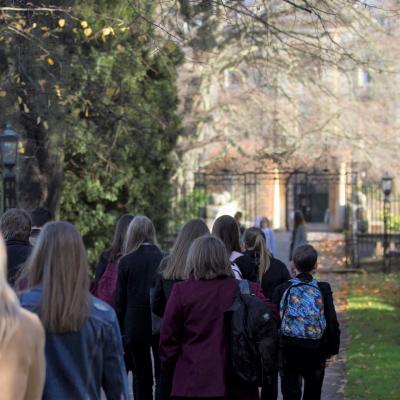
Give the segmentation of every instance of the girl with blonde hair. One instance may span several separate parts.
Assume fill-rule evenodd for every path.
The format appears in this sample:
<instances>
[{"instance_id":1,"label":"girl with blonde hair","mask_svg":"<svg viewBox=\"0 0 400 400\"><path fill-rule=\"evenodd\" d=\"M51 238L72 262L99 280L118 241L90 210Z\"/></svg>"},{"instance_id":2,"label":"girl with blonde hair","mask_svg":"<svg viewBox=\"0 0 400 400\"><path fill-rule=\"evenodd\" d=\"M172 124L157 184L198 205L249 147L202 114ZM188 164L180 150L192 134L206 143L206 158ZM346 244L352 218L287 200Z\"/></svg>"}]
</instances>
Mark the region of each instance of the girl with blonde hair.
<instances>
[{"instance_id":1,"label":"girl with blonde hair","mask_svg":"<svg viewBox=\"0 0 400 400\"><path fill-rule=\"evenodd\" d=\"M265 233L259 228L254 227L246 230L244 234L244 245L246 249L244 253L255 261L258 267L258 275L264 295L271 300L272 298L276 287L290 279L290 275L286 266L283 262L278 259L273 257L266 245ZM278 395L278 375L275 374L265 379L262 385L261 400L276 400Z\"/></svg>"},{"instance_id":2,"label":"girl with blonde hair","mask_svg":"<svg viewBox=\"0 0 400 400\"><path fill-rule=\"evenodd\" d=\"M1 400L39 400L42 396L45 374L45 365L44 350L45 336L43 328L37 316L30 312L21 308L16 295L7 282L6 275L6 251L3 239L0 235L0 378Z\"/></svg>"},{"instance_id":3,"label":"girl with blonde hair","mask_svg":"<svg viewBox=\"0 0 400 400\"><path fill-rule=\"evenodd\" d=\"M88 264L84 245L80 233L68 222L53 222L45 225L40 235L28 264L28 280L30 289L21 296L21 304L26 308L38 314L46 330L46 350L47 374L43 399L100 399L102 387L108 399L120 400L129 398L120 331L115 313L109 305L90 295L89 290Z\"/></svg>"},{"instance_id":4,"label":"girl with blonde hair","mask_svg":"<svg viewBox=\"0 0 400 400\"><path fill-rule=\"evenodd\" d=\"M120 260L118 270L118 278L116 296L116 308L124 337L127 352L126 357L130 357L130 362L133 367L133 390L135 400L146 400L153 399L153 364L151 354L153 352L154 367L156 379L156 399L160 394L158 349L159 335L153 333L150 300L150 292L154 287L157 270L163 257L162 253L156 244L155 228L151 220L145 216L136 216L129 225L123 248L124 255Z\"/></svg>"}]
</instances>

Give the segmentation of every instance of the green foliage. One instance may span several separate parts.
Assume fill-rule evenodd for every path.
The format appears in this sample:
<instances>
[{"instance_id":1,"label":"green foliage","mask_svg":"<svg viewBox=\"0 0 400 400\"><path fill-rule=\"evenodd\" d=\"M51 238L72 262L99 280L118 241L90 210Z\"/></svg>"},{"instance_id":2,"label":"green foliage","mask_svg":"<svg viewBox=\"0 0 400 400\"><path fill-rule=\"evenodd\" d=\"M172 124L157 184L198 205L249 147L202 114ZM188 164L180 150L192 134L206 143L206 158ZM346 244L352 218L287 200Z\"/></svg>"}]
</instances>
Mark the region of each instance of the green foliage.
<instances>
[{"instance_id":1,"label":"green foliage","mask_svg":"<svg viewBox=\"0 0 400 400\"><path fill-rule=\"evenodd\" d=\"M26 133L26 158L20 178L22 193L28 197L24 203L27 208L43 203L60 214L60 218L73 222L81 232L88 248L90 260L93 264L100 252L109 246L117 217L124 213L145 214L152 218L160 236L166 231L171 208L171 189L170 178L174 165L171 155L181 132L180 121L177 114L176 66L183 61L183 54L177 46L164 37L160 37L151 22L154 18L154 1L100 0L79 1L62 0L57 6L72 6L69 13L48 13L16 14L14 19L0 19L0 25L13 27L0 37L5 49L9 69L0 78L1 95L8 101L7 110L23 123ZM37 199L28 198L33 192L29 186L33 181L38 189ZM15 52L19 45L27 51ZM12 34L16 29L26 36ZM20 93L20 99L13 98L13 93Z\"/></svg>"},{"instance_id":2,"label":"green foliage","mask_svg":"<svg viewBox=\"0 0 400 400\"><path fill-rule=\"evenodd\" d=\"M388 216L388 227L389 231L394 232L400 232L400 215L390 214Z\"/></svg>"},{"instance_id":3,"label":"green foliage","mask_svg":"<svg viewBox=\"0 0 400 400\"><path fill-rule=\"evenodd\" d=\"M149 25L137 22L134 30L126 30L121 34L109 35L103 39L86 44L79 55L80 62L74 69L74 74L81 77L79 84L80 95L86 98L88 106L86 114L79 124L74 126L74 134L67 138L65 158L65 177L61 211L64 218L73 220L81 230L93 261L100 251L108 245L117 218L121 213L145 214L153 219L159 234L164 234L169 216L171 195L170 176L173 166L171 155L180 131L179 120L176 114L177 101L175 67L182 59L179 49L167 41L158 53L151 50L151 40L155 39L149 29ZM103 11L111 18L113 14L122 12L115 3L103 2ZM93 13L86 16L88 25L100 29L98 17ZM135 12L131 15L121 15L127 20L135 19ZM114 18L122 18L119 13Z\"/></svg>"},{"instance_id":4,"label":"green foliage","mask_svg":"<svg viewBox=\"0 0 400 400\"><path fill-rule=\"evenodd\" d=\"M170 231L176 232L189 220L195 218L203 217L204 212L208 202L207 203L208 195L204 190L200 189L194 189L193 191L177 202L174 208L173 216L170 222Z\"/></svg>"},{"instance_id":5,"label":"green foliage","mask_svg":"<svg viewBox=\"0 0 400 400\"><path fill-rule=\"evenodd\" d=\"M387 275L379 274L369 274L365 276L354 276L352 282L351 289L348 300L348 325L350 340L347 355L347 377L346 398L357 400L393 400L398 399L400 388L398 373L400 369L400 354L399 350L400 336L400 305L398 301L400 293L400 274Z\"/></svg>"}]
</instances>

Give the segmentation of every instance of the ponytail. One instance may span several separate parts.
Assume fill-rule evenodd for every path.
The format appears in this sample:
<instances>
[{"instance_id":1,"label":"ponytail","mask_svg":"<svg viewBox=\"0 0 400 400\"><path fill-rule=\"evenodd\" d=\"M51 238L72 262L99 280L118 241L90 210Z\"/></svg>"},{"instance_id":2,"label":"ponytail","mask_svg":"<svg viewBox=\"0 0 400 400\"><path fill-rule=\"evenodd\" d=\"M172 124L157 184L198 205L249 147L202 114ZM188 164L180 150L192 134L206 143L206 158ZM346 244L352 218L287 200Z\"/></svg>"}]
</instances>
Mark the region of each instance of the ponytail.
<instances>
[{"instance_id":1,"label":"ponytail","mask_svg":"<svg viewBox=\"0 0 400 400\"><path fill-rule=\"evenodd\" d=\"M252 227L246 230L244 240L246 249L254 251L258 254L258 260L259 281L261 282L263 275L267 272L270 267L270 253L268 249L267 249L265 237L261 229Z\"/></svg>"},{"instance_id":2,"label":"ponytail","mask_svg":"<svg viewBox=\"0 0 400 400\"><path fill-rule=\"evenodd\" d=\"M261 283L263 275L267 272L270 266L270 254L266 246L265 238L260 234L257 234L253 250L255 250L259 255L259 280Z\"/></svg>"}]
</instances>

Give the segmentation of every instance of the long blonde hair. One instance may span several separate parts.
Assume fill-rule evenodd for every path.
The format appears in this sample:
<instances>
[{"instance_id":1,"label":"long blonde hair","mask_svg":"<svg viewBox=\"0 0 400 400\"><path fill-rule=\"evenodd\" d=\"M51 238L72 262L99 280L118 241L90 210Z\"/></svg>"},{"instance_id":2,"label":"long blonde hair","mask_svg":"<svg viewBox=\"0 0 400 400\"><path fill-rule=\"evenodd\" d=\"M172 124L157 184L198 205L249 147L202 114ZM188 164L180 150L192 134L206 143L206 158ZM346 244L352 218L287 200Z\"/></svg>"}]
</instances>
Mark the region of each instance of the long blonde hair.
<instances>
[{"instance_id":1,"label":"long blonde hair","mask_svg":"<svg viewBox=\"0 0 400 400\"><path fill-rule=\"evenodd\" d=\"M261 229L254 227L246 229L244 236L244 244L247 250L254 251L258 256L257 263L258 261L259 277L259 281L261 282L263 276L268 270L270 266L270 254L269 249L267 249L265 237Z\"/></svg>"},{"instance_id":2,"label":"long blonde hair","mask_svg":"<svg viewBox=\"0 0 400 400\"><path fill-rule=\"evenodd\" d=\"M7 256L3 238L0 234L0 349L6 346L7 342L14 332L16 327L20 311L20 307L18 299L15 293L7 282Z\"/></svg>"},{"instance_id":3,"label":"long blonde hair","mask_svg":"<svg viewBox=\"0 0 400 400\"><path fill-rule=\"evenodd\" d=\"M154 226L152 222L148 217L139 215L133 218L128 227L124 243L123 250L123 254L126 255L135 251L143 244L146 243L156 244L156 235Z\"/></svg>"},{"instance_id":4,"label":"long blonde hair","mask_svg":"<svg viewBox=\"0 0 400 400\"><path fill-rule=\"evenodd\" d=\"M72 224L65 222L52 222L45 225L40 234L32 255L28 263L28 281L30 287L41 284L43 288L42 296L39 308L39 316L47 332L58 333L77 331L82 327L89 315L89 286L88 263L85 248L80 234Z\"/></svg>"}]
</instances>

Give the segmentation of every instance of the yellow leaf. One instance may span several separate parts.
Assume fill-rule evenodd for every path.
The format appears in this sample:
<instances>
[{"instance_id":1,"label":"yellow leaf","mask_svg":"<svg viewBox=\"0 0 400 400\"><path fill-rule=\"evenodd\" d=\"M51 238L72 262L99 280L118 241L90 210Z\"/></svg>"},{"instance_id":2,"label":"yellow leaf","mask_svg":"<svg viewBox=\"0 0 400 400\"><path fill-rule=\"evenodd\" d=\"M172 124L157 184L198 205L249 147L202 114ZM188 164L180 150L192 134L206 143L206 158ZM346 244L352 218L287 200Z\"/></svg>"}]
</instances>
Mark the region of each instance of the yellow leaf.
<instances>
[{"instance_id":1,"label":"yellow leaf","mask_svg":"<svg viewBox=\"0 0 400 400\"><path fill-rule=\"evenodd\" d=\"M45 121L43 123L44 128L47 130L49 129L48 123L49 122Z\"/></svg>"},{"instance_id":2,"label":"yellow leaf","mask_svg":"<svg viewBox=\"0 0 400 400\"><path fill-rule=\"evenodd\" d=\"M33 23L32 27L33 29L37 27L37 23Z\"/></svg>"},{"instance_id":3,"label":"yellow leaf","mask_svg":"<svg viewBox=\"0 0 400 400\"><path fill-rule=\"evenodd\" d=\"M81 27L84 29L86 29L88 27L88 23L86 21L82 21L81 23Z\"/></svg>"},{"instance_id":4,"label":"yellow leaf","mask_svg":"<svg viewBox=\"0 0 400 400\"><path fill-rule=\"evenodd\" d=\"M107 28L103 28L102 33L103 36L107 36L111 34L112 30L112 28L108 27Z\"/></svg>"},{"instance_id":5,"label":"yellow leaf","mask_svg":"<svg viewBox=\"0 0 400 400\"><path fill-rule=\"evenodd\" d=\"M120 44L118 44L117 47L117 51L121 53L125 52L125 47Z\"/></svg>"},{"instance_id":6,"label":"yellow leaf","mask_svg":"<svg viewBox=\"0 0 400 400\"><path fill-rule=\"evenodd\" d=\"M22 19L20 19L18 20L19 24L21 24L23 26L27 25L26 24L26 20Z\"/></svg>"},{"instance_id":7,"label":"yellow leaf","mask_svg":"<svg viewBox=\"0 0 400 400\"><path fill-rule=\"evenodd\" d=\"M128 28L126 26L122 26L120 29L121 32L125 32Z\"/></svg>"},{"instance_id":8,"label":"yellow leaf","mask_svg":"<svg viewBox=\"0 0 400 400\"><path fill-rule=\"evenodd\" d=\"M5 97L7 95L6 91L2 90L0 90L0 97Z\"/></svg>"},{"instance_id":9,"label":"yellow leaf","mask_svg":"<svg viewBox=\"0 0 400 400\"><path fill-rule=\"evenodd\" d=\"M59 27L64 27L65 25L65 21L66 23L65 19L59 19L58 22Z\"/></svg>"},{"instance_id":10,"label":"yellow leaf","mask_svg":"<svg viewBox=\"0 0 400 400\"><path fill-rule=\"evenodd\" d=\"M25 104L24 103L23 108L25 113L29 113L30 111L29 107Z\"/></svg>"},{"instance_id":11,"label":"yellow leaf","mask_svg":"<svg viewBox=\"0 0 400 400\"><path fill-rule=\"evenodd\" d=\"M115 89L113 88L107 88L106 90L106 94L108 97L112 97L114 95L115 91Z\"/></svg>"},{"instance_id":12,"label":"yellow leaf","mask_svg":"<svg viewBox=\"0 0 400 400\"><path fill-rule=\"evenodd\" d=\"M22 104L23 102L22 98L19 96L17 98L19 104Z\"/></svg>"},{"instance_id":13,"label":"yellow leaf","mask_svg":"<svg viewBox=\"0 0 400 400\"><path fill-rule=\"evenodd\" d=\"M60 99L62 96L61 89L60 89L59 85L55 85L55 90L56 94Z\"/></svg>"},{"instance_id":14,"label":"yellow leaf","mask_svg":"<svg viewBox=\"0 0 400 400\"><path fill-rule=\"evenodd\" d=\"M41 122L41 117L39 116L36 121L36 122L38 126Z\"/></svg>"},{"instance_id":15,"label":"yellow leaf","mask_svg":"<svg viewBox=\"0 0 400 400\"><path fill-rule=\"evenodd\" d=\"M23 143L21 142L19 142L18 145L18 153L23 155L24 153L25 155L25 147Z\"/></svg>"},{"instance_id":16,"label":"yellow leaf","mask_svg":"<svg viewBox=\"0 0 400 400\"><path fill-rule=\"evenodd\" d=\"M48 57L47 60L48 64L52 66L53 64L54 66L54 60L50 57Z\"/></svg>"},{"instance_id":17,"label":"yellow leaf","mask_svg":"<svg viewBox=\"0 0 400 400\"><path fill-rule=\"evenodd\" d=\"M42 27L41 30L45 32L46 32L50 29L47 27Z\"/></svg>"},{"instance_id":18,"label":"yellow leaf","mask_svg":"<svg viewBox=\"0 0 400 400\"><path fill-rule=\"evenodd\" d=\"M86 28L84 31L85 36L89 37L90 36L92 35L92 29L90 28Z\"/></svg>"}]
</instances>

